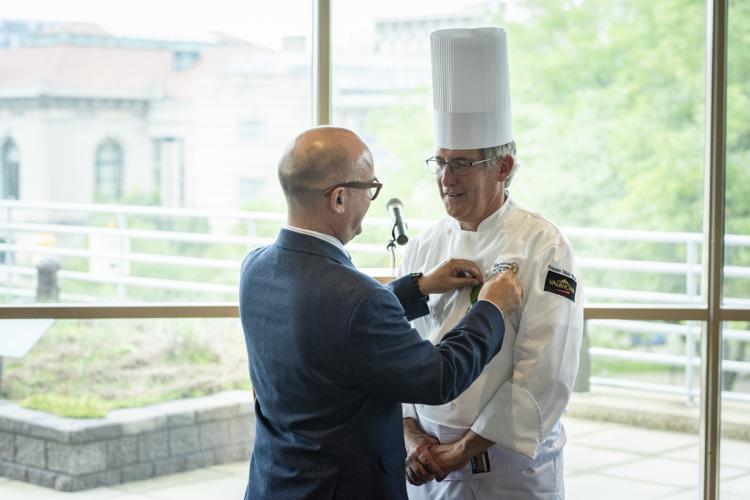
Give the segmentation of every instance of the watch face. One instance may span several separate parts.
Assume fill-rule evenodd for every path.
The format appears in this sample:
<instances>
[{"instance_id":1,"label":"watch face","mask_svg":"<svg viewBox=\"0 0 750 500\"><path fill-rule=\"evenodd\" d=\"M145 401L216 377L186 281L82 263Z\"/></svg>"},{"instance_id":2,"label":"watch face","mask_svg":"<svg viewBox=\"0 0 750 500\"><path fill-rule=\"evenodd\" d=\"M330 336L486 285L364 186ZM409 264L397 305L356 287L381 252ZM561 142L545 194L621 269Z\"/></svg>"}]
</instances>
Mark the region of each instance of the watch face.
<instances>
[{"instance_id":1,"label":"watch face","mask_svg":"<svg viewBox=\"0 0 750 500\"><path fill-rule=\"evenodd\" d=\"M411 273L410 275L411 281L413 285L421 296L419 300L425 301L425 302L429 300L429 296L423 293L419 287L418 280L424 275L421 271L416 273Z\"/></svg>"}]
</instances>

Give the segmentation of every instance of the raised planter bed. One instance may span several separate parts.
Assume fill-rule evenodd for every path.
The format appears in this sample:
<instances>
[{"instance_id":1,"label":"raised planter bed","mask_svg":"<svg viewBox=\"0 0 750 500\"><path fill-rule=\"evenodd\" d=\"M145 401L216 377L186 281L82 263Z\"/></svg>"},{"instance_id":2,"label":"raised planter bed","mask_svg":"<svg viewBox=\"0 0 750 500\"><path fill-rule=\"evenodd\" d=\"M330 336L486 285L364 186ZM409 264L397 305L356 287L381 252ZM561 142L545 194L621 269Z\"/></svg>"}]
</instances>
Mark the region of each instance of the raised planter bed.
<instances>
[{"instance_id":1,"label":"raised planter bed","mask_svg":"<svg viewBox=\"0 0 750 500\"><path fill-rule=\"evenodd\" d=\"M248 460L253 440L255 424L251 393L247 391L229 391L206 397L180 400L142 408L115 410L102 419L71 419L31 410L0 400L0 475L63 491L75 491L139 480L222 463Z\"/></svg>"}]
</instances>

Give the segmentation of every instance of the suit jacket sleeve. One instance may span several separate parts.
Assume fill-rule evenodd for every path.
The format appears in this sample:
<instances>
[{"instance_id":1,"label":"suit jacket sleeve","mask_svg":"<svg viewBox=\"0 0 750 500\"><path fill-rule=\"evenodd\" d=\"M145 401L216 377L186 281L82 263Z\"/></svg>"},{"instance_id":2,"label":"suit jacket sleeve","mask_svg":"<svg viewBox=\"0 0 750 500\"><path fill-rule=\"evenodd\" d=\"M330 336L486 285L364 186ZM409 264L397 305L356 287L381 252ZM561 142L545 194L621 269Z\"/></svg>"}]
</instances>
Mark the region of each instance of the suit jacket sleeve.
<instances>
[{"instance_id":1,"label":"suit jacket sleeve","mask_svg":"<svg viewBox=\"0 0 750 500\"><path fill-rule=\"evenodd\" d=\"M533 459L541 442L560 418L568 402L576 377L583 326L583 294L579 285L572 298L548 290L547 280L554 279L549 267L573 273L575 265L571 250L567 245L554 245L544 250L532 261L534 281L530 290L524 290L525 300L513 349L514 366L511 379L502 384L478 415L472 427L473 431L487 439Z\"/></svg>"},{"instance_id":2,"label":"suit jacket sleeve","mask_svg":"<svg viewBox=\"0 0 750 500\"><path fill-rule=\"evenodd\" d=\"M443 404L454 399L478 377L484 367L500 349L504 333L504 322L501 314L493 304L482 301L478 302L454 330L448 333L436 347L421 337L405 318L403 309L394 295L386 288L380 287L368 291L353 309L347 331L347 353L358 384L389 399L405 402L428 404Z\"/></svg>"},{"instance_id":3,"label":"suit jacket sleeve","mask_svg":"<svg viewBox=\"0 0 750 500\"><path fill-rule=\"evenodd\" d=\"M410 321L425 315L429 313L429 309L425 300L422 300L423 296L419 289L414 283L409 274L389 283L386 286L397 298L405 312L406 318Z\"/></svg>"}]
</instances>

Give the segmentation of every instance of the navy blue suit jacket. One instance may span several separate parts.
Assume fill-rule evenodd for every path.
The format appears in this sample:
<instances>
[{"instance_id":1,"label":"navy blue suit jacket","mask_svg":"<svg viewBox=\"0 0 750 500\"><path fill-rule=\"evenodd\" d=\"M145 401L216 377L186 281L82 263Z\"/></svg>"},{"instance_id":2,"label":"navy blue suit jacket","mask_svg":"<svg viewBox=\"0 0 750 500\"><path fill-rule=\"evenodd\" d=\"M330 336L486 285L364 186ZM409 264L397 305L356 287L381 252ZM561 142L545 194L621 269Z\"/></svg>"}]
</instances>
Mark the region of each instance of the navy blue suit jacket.
<instances>
[{"instance_id":1,"label":"navy blue suit jacket","mask_svg":"<svg viewBox=\"0 0 750 500\"><path fill-rule=\"evenodd\" d=\"M407 321L429 312L409 276L393 282L386 287L357 270L340 249L320 239L283 229L274 244L252 251L243 262L240 285L240 310L249 359L250 374L256 394L256 432L246 499L405 499L405 448L403 440L401 402L442 404L454 399L471 384L501 347L505 327L500 312L489 302L479 301L463 321L436 346L422 339Z\"/></svg>"}]
</instances>

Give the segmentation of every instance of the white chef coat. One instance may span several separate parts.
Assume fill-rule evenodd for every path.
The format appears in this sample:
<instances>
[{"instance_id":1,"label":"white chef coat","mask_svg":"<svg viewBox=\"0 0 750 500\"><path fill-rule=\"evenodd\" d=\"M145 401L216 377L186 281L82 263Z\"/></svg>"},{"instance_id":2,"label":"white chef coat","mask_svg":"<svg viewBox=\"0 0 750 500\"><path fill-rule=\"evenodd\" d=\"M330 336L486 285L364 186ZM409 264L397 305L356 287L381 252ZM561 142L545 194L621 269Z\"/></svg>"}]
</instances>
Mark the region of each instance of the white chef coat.
<instances>
[{"instance_id":1,"label":"white chef coat","mask_svg":"<svg viewBox=\"0 0 750 500\"><path fill-rule=\"evenodd\" d=\"M507 498L515 498L513 492L535 490L539 496L522 495L518 498L562 498L562 463L560 453L566 441L564 429L559 420L568 402L576 378L583 327L583 294L570 244L553 224L541 216L521 207L506 191L507 199L499 209L480 223L477 231L463 231L456 220L449 217L431 227L409 246L401 266L401 273L427 271L449 258L462 258L474 261L488 278L505 268L518 265L518 279L524 288L520 309L505 320L505 335L501 350L468 389L452 402L437 406L404 404L404 417L417 418L422 428L443 442L453 442L470 429L496 444L488 450L490 472L472 473L471 464L450 474L443 483L430 482L433 487L450 488L450 481L496 477L509 494ZM429 296L430 314L412 322L422 336L435 344L460 321L471 306L470 289L464 288L447 294ZM417 499L419 490L428 491L408 485L410 497ZM433 490L429 498L440 496Z\"/></svg>"}]
</instances>

